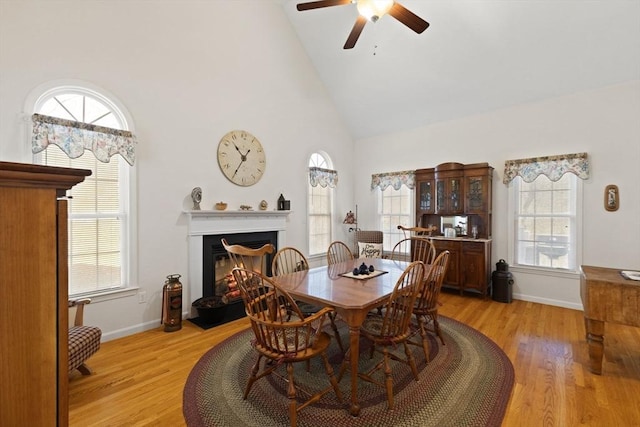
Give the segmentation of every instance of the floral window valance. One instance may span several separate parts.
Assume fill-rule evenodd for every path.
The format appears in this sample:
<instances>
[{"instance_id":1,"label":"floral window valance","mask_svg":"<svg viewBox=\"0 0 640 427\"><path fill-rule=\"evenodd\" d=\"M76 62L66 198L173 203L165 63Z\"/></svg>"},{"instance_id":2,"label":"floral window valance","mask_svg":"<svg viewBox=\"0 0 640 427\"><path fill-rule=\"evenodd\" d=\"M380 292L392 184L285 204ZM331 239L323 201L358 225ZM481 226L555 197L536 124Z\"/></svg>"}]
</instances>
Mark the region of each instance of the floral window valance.
<instances>
[{"instance_id":1,"label":"floral window valance","mask_svg":"<svg viewBox=\"0 0 640 427\"><path fill-rule=\"evenodd\" d=\"M572 173L582 179L589 179L590 167L587 153L577 153L575 154L568 154L506 161L504 174L503 183L507 184L513 180L516 176L520 176L525 182L533 182L540 175L545 175L552 181L557 181L566 173Z\"/></svg>"},{"instance_id":2,"label":"floral window valance","mask_svg":"<svg viewBox=\"0 0 640 427\"><path fill-rule=\"evenodd\" d=\"M404 183L409 189L415 189L415 171L401 171L399 172L395 172L375 174L372 175L371 188L373 190L378 187L383 191L391 185L395 190L399 190Z\"/></svg>"},{"instance_id":3,"label":"floral window valance","mask_svg":"<svg viewBox=\"0 0 640 427\"><path fill-rule=\"evenodd\" d=\"M309 170L310 186L315 187L319 185L324 188L328 186L331 188L336 188L338 181L338 176L337 171L333 170L316 167L310 167Z\"/></svg>"},{"instance_id":4,"label":"floral window valance","mask_svg":"<svg viewBox=\"0 0 640 427\"><path fill-rule=\"evenodd\" d=\"M87 150L91 151L100 162L107 163L113 155L120 154L132 167L135 161L135 149L137 142L135 136L129 131L121 130L38 114L33 114L32 119L33 123L32 152L37 153L46 149L49 144L54 144L61 148L70 158L78 158Z\"/></svg>"}]
</instances>

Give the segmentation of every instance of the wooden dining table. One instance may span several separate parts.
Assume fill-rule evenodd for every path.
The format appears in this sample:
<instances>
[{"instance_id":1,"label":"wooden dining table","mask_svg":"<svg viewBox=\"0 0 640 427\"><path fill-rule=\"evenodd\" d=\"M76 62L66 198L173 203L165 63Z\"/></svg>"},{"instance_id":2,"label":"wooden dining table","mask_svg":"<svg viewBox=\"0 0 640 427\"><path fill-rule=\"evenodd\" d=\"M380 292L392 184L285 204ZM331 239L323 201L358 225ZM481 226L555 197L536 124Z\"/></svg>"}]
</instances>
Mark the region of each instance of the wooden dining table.
<instances>
[{"instance_id":1,"label":"wooden dining table","mask_svg":"<svg viewBox=\"0 0 640 427\"><path fill-rule=\"evenodd\" d=\"M295 298L316 305L332 307L348 325L349 329L350 340L351 396L350 414L357 417L361 411L358 399L358 368L360 329L369 311L384 304L391 295L397 281L410 263L386 259L366 258L348 261L279 276L271 278L291 294ZM385 273L373 277L365 275L363 279L345 277L340 274L351 272L363 263L368 266L373 265L375 270Z\"/></svg>"}]
</instances>

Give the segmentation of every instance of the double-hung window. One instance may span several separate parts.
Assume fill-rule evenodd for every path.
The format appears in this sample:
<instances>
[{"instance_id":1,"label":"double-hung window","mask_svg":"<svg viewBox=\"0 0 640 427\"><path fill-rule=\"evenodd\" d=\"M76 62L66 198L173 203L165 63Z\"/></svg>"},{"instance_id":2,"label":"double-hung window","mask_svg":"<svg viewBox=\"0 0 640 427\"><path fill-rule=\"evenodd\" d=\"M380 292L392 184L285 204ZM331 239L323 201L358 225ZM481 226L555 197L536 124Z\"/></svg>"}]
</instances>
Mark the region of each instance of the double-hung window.
<instances>
[{"instance_id":1,"label":"double-hung window","mask_svg":"<svg viewBox=\"0 0 640 427\"><path fill-rule=\"evenodd\" d=\"M93 173L69 192L69 227L69 296L96 295L126 288L130 282L130 234L132 229L130 207L131 166L119 155L113 155L105 146L104 141L117 139L118 130L127 131L128 125L123 113L110 99L91 89L65 86L54 88L41 95L34 106L34 120L46 120L38 123L48 135L36 137L37 132L34 126L34 163L53 166L88 169ZM97 134L84 131L88 129L114 133L95 143L93 149L87 148L86 140ZM37 138L43 146L35 148Z\"/></svg>"},{"instance_id":2,"label":"double-hung window","mask_svg":"<svg viewBox=\"0 0 640 427\"><path fill-rule=\"evenodd\" d=\"M511 222L512 262L514 266L533 267L557 271L578 272L581 256L581 241L582 179L588 178L588 163L584 152L577 155L556 156L520 161L530 166L519 165L520 173L505 174L505 180L510 179L511 189L509 199Z\"/></svg>"},{"instance_id":3,"label":"double-hung window","mask_svg":"<svg viewBox=\"0 0 640 427\"><path fill-rule=\"evenodd\" d=\"M394 245L404 237L402 231L398 229L398 224L407 227L411 227L413 223L413 190L415 187L415 174L412 170L392 173L376 174L372 176L372 189L377 189L378 213L378 218L379 228L383 233L383 250L389 252L393 249Z\"/></svg>"}]
</instances>

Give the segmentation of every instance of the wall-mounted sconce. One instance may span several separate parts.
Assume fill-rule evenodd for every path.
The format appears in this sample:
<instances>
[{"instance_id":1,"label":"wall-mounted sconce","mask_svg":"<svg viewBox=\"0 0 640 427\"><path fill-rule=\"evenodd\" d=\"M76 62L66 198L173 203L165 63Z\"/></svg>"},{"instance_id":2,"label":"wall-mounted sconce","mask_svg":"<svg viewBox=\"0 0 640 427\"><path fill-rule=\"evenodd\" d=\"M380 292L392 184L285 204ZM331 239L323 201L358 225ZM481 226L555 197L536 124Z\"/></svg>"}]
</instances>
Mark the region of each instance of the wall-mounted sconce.
<instances>
[{"instance_id":1,"label":"wall-mounted sconce","mask_svg":"<svg viewBox=\"0 0 640 427\"><path fill-rule=\"evenodd\" d=\"M357 231L359 230L357 223L358 208L356 204L356 210L355 215L351 210L347 213L343 223L344 224L354 225L354 227L349 227L348 232Z\"/></svg>"}]
</instances>

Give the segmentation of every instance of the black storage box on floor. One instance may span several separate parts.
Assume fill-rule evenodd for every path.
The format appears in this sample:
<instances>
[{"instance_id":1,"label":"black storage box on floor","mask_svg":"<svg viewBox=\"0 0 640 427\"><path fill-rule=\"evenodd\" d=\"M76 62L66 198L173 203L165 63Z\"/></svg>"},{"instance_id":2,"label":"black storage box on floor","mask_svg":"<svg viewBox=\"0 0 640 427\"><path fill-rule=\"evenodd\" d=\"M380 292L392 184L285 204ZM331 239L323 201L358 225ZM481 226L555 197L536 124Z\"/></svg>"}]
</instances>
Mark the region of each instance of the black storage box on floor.
<instances>
[{"instance_id":1,"label":"black storage box on floor","mask_svg":"<svg viewBox=\"0 0 640 427\"><path fill-rule=\"evenodd\" d=\"M512 303L512 287L514 282L512 273L508 272L508 265L502 258L496 265L496 270L492 274L492 298L496 301L506 303Z\"/></svg>"}]
</instances>

